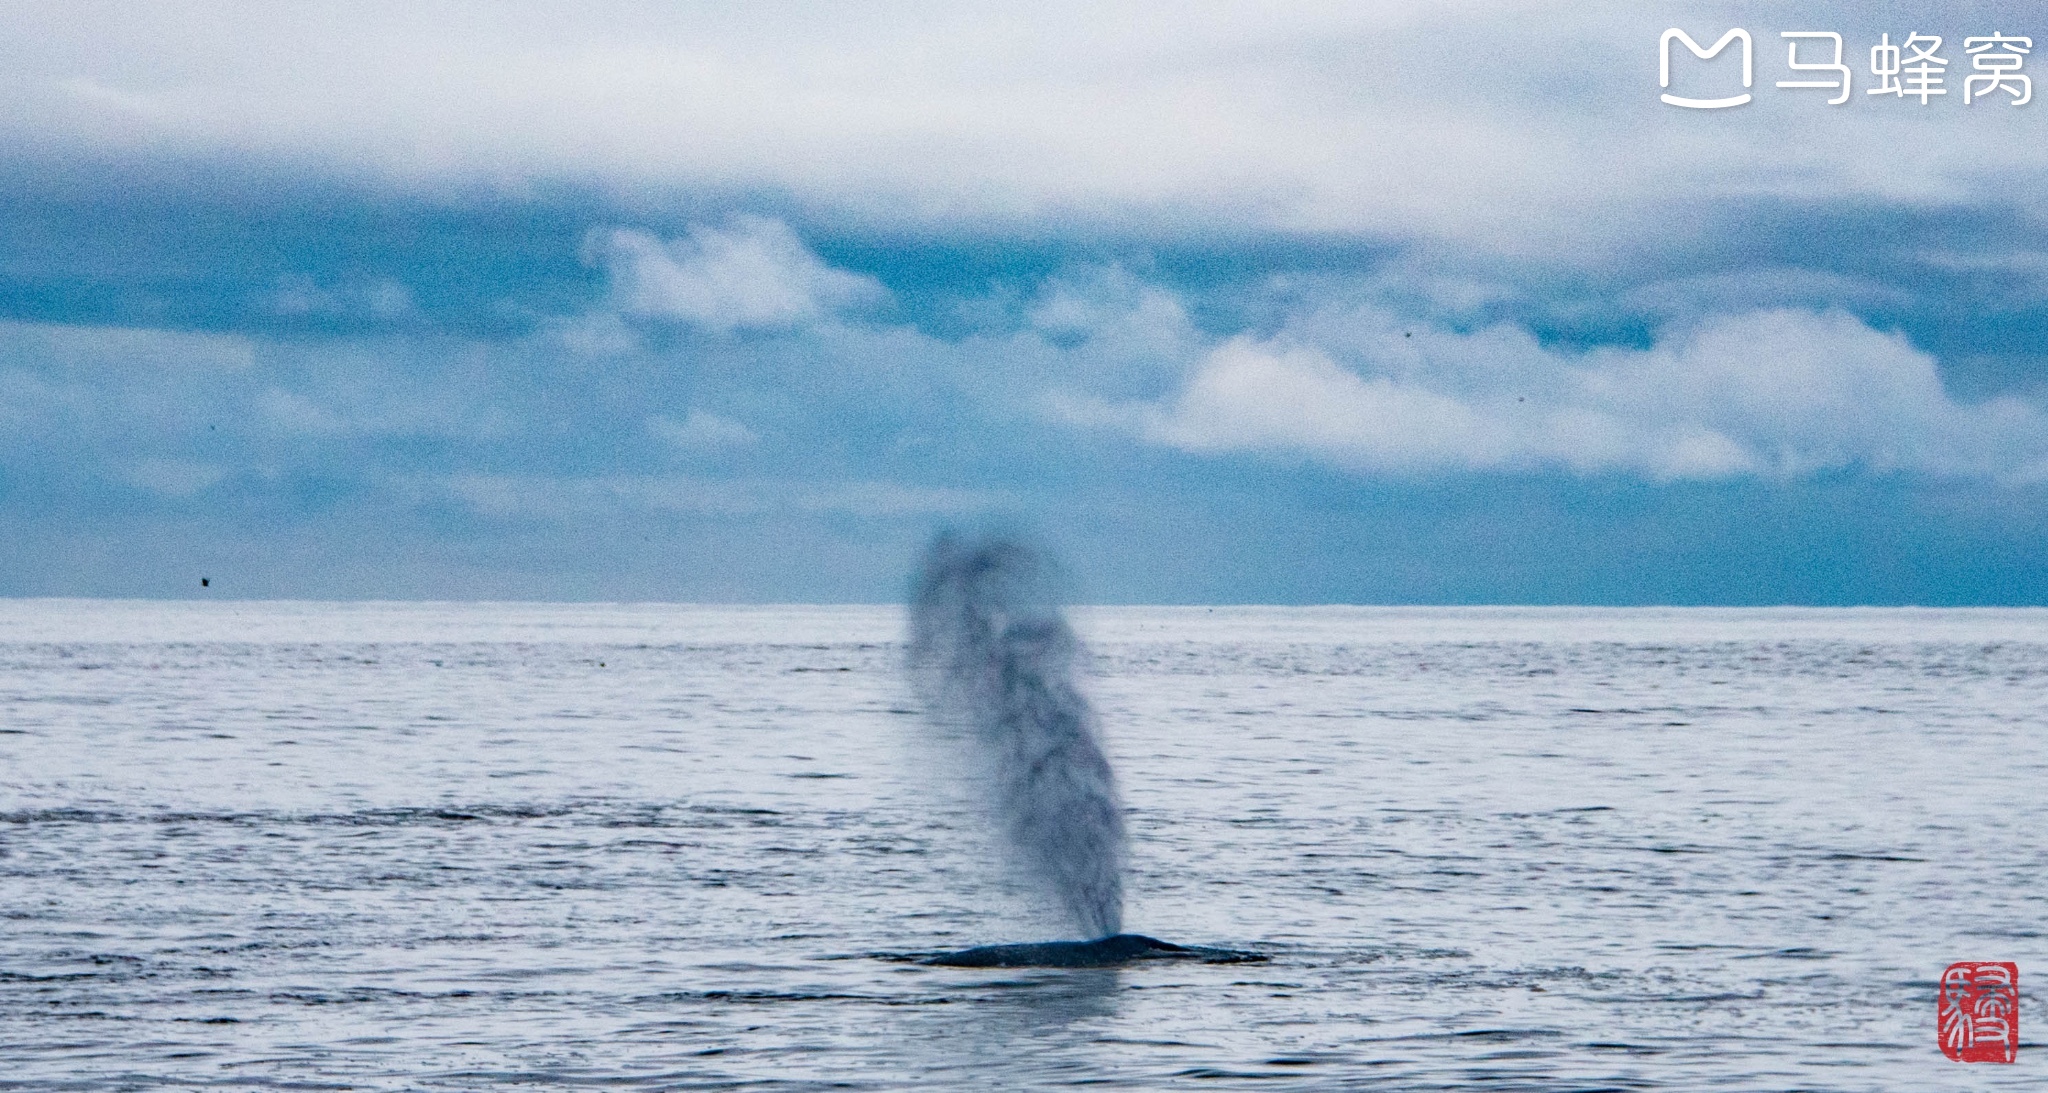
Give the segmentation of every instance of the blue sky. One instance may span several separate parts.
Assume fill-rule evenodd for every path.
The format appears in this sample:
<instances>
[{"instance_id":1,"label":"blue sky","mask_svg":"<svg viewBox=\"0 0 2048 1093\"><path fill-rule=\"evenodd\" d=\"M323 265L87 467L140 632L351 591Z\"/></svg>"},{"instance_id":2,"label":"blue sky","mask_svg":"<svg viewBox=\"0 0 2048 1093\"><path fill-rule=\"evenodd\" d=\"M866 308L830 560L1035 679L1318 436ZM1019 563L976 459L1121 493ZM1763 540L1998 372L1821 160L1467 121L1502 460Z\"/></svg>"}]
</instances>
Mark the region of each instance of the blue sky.
<instances>
[{"instance_id":1,"label":"blue sky","mask_svg":"<svg viewBox=\"0 0 2048 1093\"><path fill-rule=\"evenodd\" d=\"M1965 106L1966 35L2048 35L2038 7L1988 4L1085 4L1001 17L951 6L356 4L312 14L256 4L48 4L0 7L0 595L151 596L205 596L893 601L922 542L939 526L1002 523L1034 532L1065 556L1081 598L1104 602L1705 603L2048 603L2048 107L1994 91ZM1659 103L1657 37L1671 25L1705 41L1739 25L1755 40L1753 103L1704 112ZM1951 94L1927 103L1869 95L1871 44L1942 34ZM1852 101L1788 88L1784 31L1841 32ZM1709 63L1679 56L1674 91L1740 82L1733 50Z\"/></svg>"}]
</instances>

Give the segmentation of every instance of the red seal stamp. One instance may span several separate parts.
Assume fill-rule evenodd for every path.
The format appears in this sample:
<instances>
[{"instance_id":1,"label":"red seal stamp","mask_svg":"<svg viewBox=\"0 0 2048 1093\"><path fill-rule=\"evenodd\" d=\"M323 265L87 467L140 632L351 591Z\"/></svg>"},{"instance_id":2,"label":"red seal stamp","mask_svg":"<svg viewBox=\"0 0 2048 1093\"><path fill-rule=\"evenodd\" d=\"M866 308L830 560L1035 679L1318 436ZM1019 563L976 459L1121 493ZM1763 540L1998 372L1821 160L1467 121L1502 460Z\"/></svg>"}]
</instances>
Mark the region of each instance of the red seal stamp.
<instances>
[{"instance_id":1,"label":"red seal stamp","mask_svg":"<svg viewBox=\"0 0 2048 1093\"><path fill-rule=\"evenodd\" d=\"M1939 1046L1946 1057L1956 1062L2015 1062L2019 1040L2019 998L2017 965L2012 962L1958 962L1945 969L1940 984L1937 1017Z\"/></svg>"}]
</instances>

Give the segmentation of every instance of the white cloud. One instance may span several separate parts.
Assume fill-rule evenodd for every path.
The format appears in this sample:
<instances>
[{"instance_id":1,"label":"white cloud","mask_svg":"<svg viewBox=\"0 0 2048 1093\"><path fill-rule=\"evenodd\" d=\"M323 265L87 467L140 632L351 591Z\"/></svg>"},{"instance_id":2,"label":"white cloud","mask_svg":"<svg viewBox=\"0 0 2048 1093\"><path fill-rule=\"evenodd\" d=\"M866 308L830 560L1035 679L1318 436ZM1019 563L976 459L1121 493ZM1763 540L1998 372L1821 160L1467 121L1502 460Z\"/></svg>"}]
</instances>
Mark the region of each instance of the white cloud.
<instances>
[{"instance_id":1,"label":"white cloud","mask_svg":"<svg viewBox=\"0 0 2048 1093\"><path fill-rule=\"evenodd\" d=\"M497 518L566 521L613 517L626 513L666 513L703 516L757 516L777 514L843 514L867 518L962 516L986 512L1015 500L1003 491L921 487L876 480L813 482L769 479L720 479L644 476L570 477L531 475L457 474L444 477L417 476L389 481L395 489L417 501L453 498L481 515Z\"/></svg>"},{"instance_id":2,"label":"white cloud","mask_svg":"<svg viewBox=\"0 0 2048 1093\"><path fill-rule=\"evenodd\" d=\"M740 216L724 228L693 226L686 238L664 243L646 232L623 228L592 234L587 252L610 271L617 306L628 316L688 322L717 332L790 327L817 320L836 311L885 299L887 291L872 278L831 267L810 251L784 223L760 217Z\"/></svg>"},{"instance_id":3,"label":"white cloud","mask_svg":"<svg viewBox=\"0 0 2048 1093\"><path fill-rule=\"evenodd\" d=\"M535 338L540 344L565 351L573 357L582 358L622 357L643 351L645 347L640 335L614 311L600 310L543 322Z\"/></svg>"},{"instance_id":4,"label":"white cloud","mask_svg":"<svg viewBox=\"0 0 2048 1093\"><path fill-rule=\"evenodd\" d=\"M261 418L277 429L287 433L314 435L342 433L347 430L347 423L332 411L299 394L279 388L269 388L255 398L255 407Z\"/></svg>"},{"instance_id":5,"label":"white cloud","mask_svg":"<svg viewBox=\"0 0 2048 1093\"><path fill-rule=\"evenodd\" d=\"M256 365L256 342L240 335L198 333L145 328L32 323L0 321L0 363L17 362L47 373L68 373L87 379L106 373L129 375L197 375L247 372Z\"/></svg>"},{"instance_id":6,"label":"white cloud","mask_svg":"<svg viewBox=\"0 0 2048 1093\"><path fill-rule=\"evenodd\" d=\"M0 446L34 440L50 463L106 461L126 481L122 454L260 436L264 443L355 435L432 436L477 441L503 436L514 426L507 400L488 390L482 370L491 350L476 341L398 335L339 341L305 341L144 328L0 322ZM54 441L76 454L65 459L51 454Z\"/></svg>"},{"instance_id":7,"label":"white cloud","mask_svg":"<svg viewBox=\"0 0 2048 1093\"><path fill-rule=\"evenodd\" d=\"M1181 299L1173 293L1143 281L1122 268L1113 266L1084 270L1048 281L1027 309L1027 320L1033 329L1056 338L1087 338L1099 344L1110 339L1124 345L1177 351L1196 333Z\"/></svg>"},{"instance_id":8,"label":"white cloud","mask_svg":"<svg viewBox=\"0 0 2048 1093\"><path fill-rule=\"evenodd\" d=\"M389 279L381 279L365 287L362 291L363 300L369 312L379 318L391 319L412 315L416 309L410 289L402 283Z\"/></svg>"},{"instance_id":9,"label":"white cloud","mask_svg":"<svg viewBox=\"0 0 2048 1093\"><path fill-rule=\"evenodd\" d=\"M0 22L0 143L39 154L257 158L395 182L525 188L536 182L590 183L659 203L679 188L774 191L815 209L896 225L1065 223L1078 216L1127 228L1232 226L1413 234L1515 246L1530 253L1639 242L1685 226L1702 201L1758 196L1971 204L2017 202L2041 211L2048 152L2026 108L1914 110L1866 99L1828 110L1811 94L1771 88L1784 71L1775 15L1717 0L1650 6L1624 0L1558 0L1533 4L1065 2L1001 11L974 5L684 5L641 3L361 3L318 9L250 2L72 3L11 6ZM1694 113L1658 103L1655 55L1659 31L1675 23L1706 29L1746 24L1756 35L1757 101L1739 110ZM1835 27L1864 51L1887 24L1870 6L1817 0L1798 11L1800 25ZM2025 25L2036 13L2019 3L1972 9L1980 27Z\"/></svg>"},{"instance_id":10,"label":"white cloud","mask_svg":"<svg viewBox=\"0 0 2048 1093\"><path fill-rule=\"evenodd\" d=\"M1715 318L1646 350L1606 348L1578 355L1545 349L1524 331L1502 326L1465 334L1426 329L1419 339L1388 316L1354 315L1353 366L1342 365L1325 349L1289 339L1232 338L1206 354L1177 392L1162 400L1117 403L1068 394L1054 401L1054 411L1074 424L1124 429L1150 442L1195 452L1247 451L1319 460L1360 472L1563 469L1578 473L1635 473L1659 480L1718 478L1739 475L1789 477L1847 468L2019 481L2048 475L2048 414L2014 398L1960 404L1945 392L1934 360L1897 335L1872 330L1847 314L1772 310Z\"/></svg>"},{"instance_id":11,"label":"white cloud","mask_svg":"<svg viewBox=\"0 0 2048 1093\"><path fill-rule=\"evenodd\" d=\"M681 423L660 415L650 417L647 423L650 433L683 451L698 452L715 452L750 446L758 443L758 435L741 422L693 407Z\"/></svg>"},{"instance_id":12,"label":"white cloud","mask_svg":"<svg viewBox=\"0 0 2048 1093\"><path fill-rule=\"evenodd\" d=\"M1299 347L1265 346L1240 336L1213 351L1168 408L1152 408L1140 418L1142 434L1149 440L1195 451L1300 449L1330 454L1362 466L1403 469L1455 461L1499 462L1502 452L1485 419L1466 404L1416 385L1396 383L1380 376L1368 380L1341 368L1319 351Z\"/></svg>"},{"instance_id":13,"label":"white cloud","mask_svg":"<svg viewBox=\"0 0 2048 1093\"><path fill-rule=\"evenodd\" d=\"M971 447L986 430L1002 445L1039 426L1047 391L1059 420L1197 454L1250 453L1374 474L1559 471L1657 480L1807 476L1839 469L2011 482L2048 480L2048 414L2019 398L1964 402L1945 390L1934 358L1841 312L1759 309L1674 327L1648 349L1560 350L1509 324L1459 331L1415 322L1396 309L1326 293L1247 332L1223 339L1197 328L1171 294L1113 273L1073 276L1038 295L1033 328L950 341L908 325L824 322L763 344L689 343L684 360L626 338L624 368L592 368L564 356L550 336L500 345L398 336L333 343L0 323L0 451L48 466L56 450L81 468L173 495L211 485L194 467L230 465L357 467L366 437L421 438L451 466L547 466L560 443L639 429L685 453L726 453L760 445L780 454L851 438ZM559 479L475 477L468 500L485 511L612 506L701 511L965 512L988 495L845 483L808 487L662 478ZM651 418L645 378L671 365L696 369L687 389L703 406ZM1059 434L1030 436L1026 480L1063 464L1069 454ZM624 418L557 401L557 391L631 409ZM856 457L828 473L858 480L877 467ZM702 407L731 405L762 415L753 426Z\"/></svg>"},{"instance_id":14,"label":"white cloud","mask_svg":"<svg viewBox=\"0 0 2048 1093\"><path fill-rule=\"evenodd\" d=\"M124 477L132 484L159 495L180 500L196 496L222 479L226 472L217 465L188 460L152 458L140 461L129 467Z\"/></svg>"},{"instance_id":15,"label":"white cloud","mask_svg":"<svg viewBox=\"0 0 2048 1093\"><path fill-rule=\"evenodd\" d=\"M320 286L309 278L300 275L282 277L272 299L272 310L281 315L295 317L320 315L341 316L367 316L382 320L392 320L406 317L416 313L411 291L404 284L388 278L330 288Z\"/></svg>"}]
</instances>

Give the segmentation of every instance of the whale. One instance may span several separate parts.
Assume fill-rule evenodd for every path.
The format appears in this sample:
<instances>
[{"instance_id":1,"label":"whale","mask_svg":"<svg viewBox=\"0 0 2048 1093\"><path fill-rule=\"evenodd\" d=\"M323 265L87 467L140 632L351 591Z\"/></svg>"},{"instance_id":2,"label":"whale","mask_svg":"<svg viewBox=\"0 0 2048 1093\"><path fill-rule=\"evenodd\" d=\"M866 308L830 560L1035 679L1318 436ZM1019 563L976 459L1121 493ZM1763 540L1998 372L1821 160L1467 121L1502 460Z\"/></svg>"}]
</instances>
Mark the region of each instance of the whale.
<instances>
[{"instance_id":1,"label":"whale","mask_svg":"<svg viewBox=\"0 0 2048 1093\"><path fill-rule=\"evenodd\" d=\"M939 955L920 961L927 965L955 967L1033 967L1078 968L1119 966L1141 960L1188 960L1206 963L1255 963L1269 960L1265 954L1229 949L1179 945L1138 934L1123 933L1088 941L1060 941L987 945Z\"/></svg>"}]
</instances>

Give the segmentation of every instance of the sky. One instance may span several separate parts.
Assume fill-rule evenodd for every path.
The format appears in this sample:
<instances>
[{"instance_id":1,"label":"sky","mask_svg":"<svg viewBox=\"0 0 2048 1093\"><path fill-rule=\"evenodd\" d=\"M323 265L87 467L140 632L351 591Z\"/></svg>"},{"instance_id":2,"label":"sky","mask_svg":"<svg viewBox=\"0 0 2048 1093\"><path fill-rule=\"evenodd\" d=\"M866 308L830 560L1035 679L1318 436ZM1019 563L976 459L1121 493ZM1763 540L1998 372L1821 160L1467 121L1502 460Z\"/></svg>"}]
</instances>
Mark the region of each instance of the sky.
<instances>
[{"instance_id":1,"label":"sky","mask_svg":"<svg viewBox=\"0 0 2048 1093\"><path fill-rule=\"evenodd\" d=\"M1078 599L1101 603L2048 604L2048 110L1982 66L2001 54L2048 76L2048 12L2033 3L1043 3L1024 13L960 4L113 3L0 3L0 596L894 602L937 529L1015 529L1059 555ZM1871 49L1940 35L1942 96L1878 95ZM1752 85L1743 89L1739 43L1704 61L1677 43L1662 87L1659 37L1676 26L1705 47L1738 26L1752 38ZM1849 90L1776 86L1837 77L1787 65L1833 61L1831 41L1786 32L1839 33ZM1722 110L1663 103L1746 91L1752 101Z\"/></svg>"}]
</instances>

